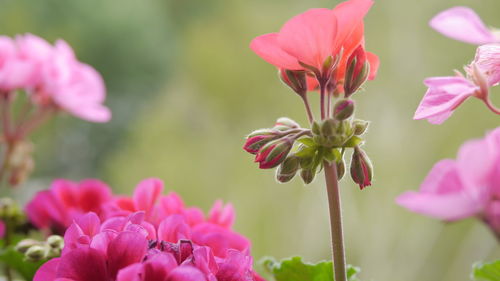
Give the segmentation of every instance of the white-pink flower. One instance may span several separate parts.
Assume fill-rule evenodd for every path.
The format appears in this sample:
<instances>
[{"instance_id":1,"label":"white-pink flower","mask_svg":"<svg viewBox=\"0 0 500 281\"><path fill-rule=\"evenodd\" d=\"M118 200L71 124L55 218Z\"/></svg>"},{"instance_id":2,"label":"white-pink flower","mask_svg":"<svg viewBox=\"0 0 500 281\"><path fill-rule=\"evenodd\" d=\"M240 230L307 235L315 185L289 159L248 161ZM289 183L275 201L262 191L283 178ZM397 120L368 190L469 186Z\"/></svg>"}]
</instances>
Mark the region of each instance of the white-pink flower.
<instances>
[{"instance_id":1,"label":"white-pink flower","mask_svg":"<svg viewBox=\"0 0 500 281\"><path fill-rule=\"evenodd\" d=\"M479 45L500 42L500 38L490 29L486 26L478 15L471 9L467 7L462 7L454 7L444 11L435 16L430 22L430 26L437 31L450 38L472 44Z\"/></svg>"},{"instance_id":2,"label":"white-pink flower","mask_svg":"<svg viewBox=\"0 0 500 281\"><path fill-rule=\"evenodd\" d=\"M481 218L500 237L500 126L487 134L485 138L470 141L464 144L460 149L456 160L448 159L442 160L434 166L422 184L419 191L409 191L399 196L395 201L400 205L412 211L446 221L454 221L474 216Z\"/></svg>"}]
</instances>

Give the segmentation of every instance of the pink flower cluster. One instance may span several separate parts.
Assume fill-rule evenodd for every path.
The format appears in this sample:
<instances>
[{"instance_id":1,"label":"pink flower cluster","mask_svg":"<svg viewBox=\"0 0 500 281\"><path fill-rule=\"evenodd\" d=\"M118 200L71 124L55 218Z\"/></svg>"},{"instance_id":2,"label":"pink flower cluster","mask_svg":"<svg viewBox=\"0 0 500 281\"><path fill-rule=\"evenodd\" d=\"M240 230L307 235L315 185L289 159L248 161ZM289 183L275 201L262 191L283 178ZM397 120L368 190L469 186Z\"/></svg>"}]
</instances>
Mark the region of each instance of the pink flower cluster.
<instances>
[{"instance_id":1,"label":"pink flower cluster","mask_svg":"<svg viewBox=\"0 0 500 281\"><path fill-rule=\"evenodd\" d=\"M500 127L485 135L484 139L473 140L464 144L460 149L456 160L448 159L442 160L434 166L422 184L418 192L410 191L403 194L397 198L397 203L415 212L437 218L446 221L454 221L475 216L481 218L500 238Z\"/></svg>"},{"instance_id":2,"label":"pink flower cluster","mask_svg":"<svg viewBox=\"0 0 500 281\"><path fill-rule=\"evenodd\" d=\"M65 246L62 256L46 263L37 273L34 281L67 280L90 281L97 280L138 280L150 281L163 280L182 281L186 280L227 281L257 281L262 280L252 269L252 258L250 254L250 240L231 230L235 217L232 205L224 205L218 200L207 216L198 208L186 208L179 196L174 193L162 196L163 184L159 179L147 179L138 184L133 197L111 196L108 187L99 181L91 180L84 181L78 184L62 180L56 181L49 190L40 192L28 205L27 212L32 222L39 227L62 225L66 226L68 221L72 221L64 234ZM42 213L42 206L51 211ZM84 213L91 209L96 212Z\"/></svg>"},{"instance_id":3,"label":"pink flower cluster","mask_svg":"<svg viewBox=\"0 0 500 281\"><path fill-rule=\"evenodd\" d=\"M16 90L25 90L30 96L32 102L39 106L62 109L77 117L94 122L106 122L110 120L111 116L110 110L103 105L106 93L103 79L95 69L88 65L78 61L71 47L64 40L58 40L55 45L51 45L41 38L30 34L16 36L14 39L4 36L0 36L0 92L4 94L10 93Z\"/></svg>"},{"instance_id":4,"label":"pink flower cluster","mask_svg":"<svg viewBox=\"0 0 500 281\"><path fill-rule=\"evenodd\" d=\"M426 119L431 123L436 124L440 124L450 117L454 110L469 97L475 97L481 99L491 111L500 115L500 109L496 108L491 102L489 98L489 89L500 82L500 37L493 31L487 28L476 13L471 9L464 7L454 7L439 14L431 20L430 25L438 31L451 38L473 44L483 45L477 49L475 58L472 63L465 67L466 76L457 72L457 76L437 77L428 78L424 82L428 89L414 116L415 120L422 119Z\"/></svg>"}]
</instances>

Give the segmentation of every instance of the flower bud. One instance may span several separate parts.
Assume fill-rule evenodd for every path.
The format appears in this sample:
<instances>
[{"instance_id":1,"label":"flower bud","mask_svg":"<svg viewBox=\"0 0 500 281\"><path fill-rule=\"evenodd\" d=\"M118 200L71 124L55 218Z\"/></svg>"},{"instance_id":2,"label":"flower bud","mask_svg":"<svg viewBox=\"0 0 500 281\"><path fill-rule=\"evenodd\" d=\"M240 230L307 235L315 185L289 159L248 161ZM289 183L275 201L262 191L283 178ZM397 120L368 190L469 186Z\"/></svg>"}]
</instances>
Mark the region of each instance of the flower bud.
<instances>
[{"instance_id":1,"label":"flower bud","mask_svg":"<svg viewBox=\"0 0 500 281\"><path fill-rule=\"evenodd\" d=\"M316 173L314 169L303 169L300 174L300 175L302 179L305 184L309 184L314 180L315 176Z\"/></svg>"},{"instance_id":2,"label":"flower bud","mask_svg":"<svg viewBox=\"0 0 500 281\"><path fill-rule=\"evenodd\" d=\"M336 131L336 126L337 128L338 121L337 121L333 119L327 119L322 122L320 130L321 130L321 135L327 137L334 136Z\"/></svg>"},{"instance_id":3,"label":"flower bud","mask_svg":"<svg viewBox=\"0 0 500 281\"><path fill-rule=\"evenodd\" d=\"M281 164L277 170L276 175L277 180L282 183L285 183L291 180L295 175L299 169L300 167L300 160L298 156L293 155L288 157L287 157L283 163Z\"/></svg>"},{"instance_id":4,"label":"flower bud","mask_svg":"<svg viewBox=\"0 0 500 281\"><path fill-rule=\"evenodd\" d=\"M352 53L347 62L347 70L345 75L344 88L345 96L348 97L357 91L357 90L367 79L369 75L370 71L370 65L366 57L366 53L363 47L360 46Z\"/></svg>"},{"instance_id":5,"label":"flower bud","mask_svg":"<svg viewBox=\"0 0 500 281\"><path fill-rule=\"evenodd\" d=\"M365 188L366 186L370 186L373 174L373 169L372 164L370 160L362 149L356 146L352 155L351 165L350 170L351 176L354 182L355 182L359 185L361 190Z\"/></svg>"},{"instance_id":6,"label":"flower bud","mask_svg":"<svg viewBox=\"0 0 500 281\"><path fill-rule=\"evenodd\" d=\"M312 129L311 129L313 134L315 135L319 135L321 134L320 129L320 124L319 126L318 122L314 121L312 125Z\"/></svg>"},{"instance_id":7,"label":"flower bud","mask_svg":"<svg viewBox=\"0 0 500 281\"><path fill-rule=\"evenodd\" d=\"M15 250L23 254L27 252L31 247L36 245L39 246L42 244L40 241L38 241L31 239L24 239L17 243L16 247L15 245Z\"/></svg>"},{"instance_id":8,"label":"flower bud","mask_svg":"<svg viewBox=\"0 0 500 281\"><path fill-rule=\"evenodd\" d=\"M285 160L293 145L293 139L287 137L275 140L268 143L263 147L259 151L256 156L255 162L259 162L259 168L264 169L268 169L276 167L280 164Z\"/></svg>"},{"instance_id":9,"label":"flower bud","mask_svg":"<svg viewBox=\"0 0 500 281\"><path fill-rule=\"evenodd\" d=\"M280 79L295 92L300 96L303 97L305 96L307 92L307 88L306 75L305 71L297 71L282 69L280 69L279 72Z\"/></svg>"},{"instance_id":10,"label":"flower bud","mask_svg":"<svg viewBox=\"0 0 500 281\"><path fill-rule=\"evenodd\" d=\"M27 261L36 262L41 260L45 258L46 254L46 250L43 246L35 245L26 250L25 257Z\"/></svg>"},{"instance_id":11,"label":"flower bud","mask_svg":"<svg viewBox=\"0 0 500 281\"><path fill-rule=\"evenodd\" d=\"M62 237L58 235L52 235L47 238L47 243L51 248L58 249L62 249L64 246L64 241L63 237Z\"/></svg>"},{"instance_id":12,"label":"flower bud","mask_svg":"<svg viewBox=\"0 0 500 281\"><path fill-rule=\"evenodd\" d=\"M300 126L298 123L291 119L286 117L281 117L276 121L275 126L281 126L286 127L290 129L293 129L300 128Z\"/></svg>"},{"instance_id":13,"label":"flower bud","mask_svg":"<svg viewBox=\"0 0 500 281\"><path fill-rule=\"evenodd\" d=\"M345 120L352 116L354 112L354 101L349 99L342 99L337 102L334 107L334 118L338 120Z\"/></svg>"},{"instance_id":14,"label":"flower bud","mask_svg":"<svg viewBox=\"0 0 500 281\"><path fill-rule=\"evenodd\" d=\"M336 162L336 164L337 176L338 180L342 179L345 174L345 163L344 159L340 159L342 160Z\"/></svg>"},{"instance_id":15,"label":"flower bud","mask_svg":"<svg viewBox=\"0 0 500 281\"><path fill-rule=\"evenodd\" d=\"M361 135L365 133L369 125L369 123L368 121L356 119L356 120L353 121L352 126L353 124L354 135L360 136Z\"/></svg>"},{"instance_id":16,"label":"flower bud","mask_svg":"<svg viewBox=\"0 0 500 281\"><path fill-rule=\"evenodd\" d=\"M279 135L275 130L269 129L263 129L252 132L249 136L248 135L244 145L243 149L252 154L256 154L264 145L273 140L277 138Z\"/></svg>"}]
</instances>

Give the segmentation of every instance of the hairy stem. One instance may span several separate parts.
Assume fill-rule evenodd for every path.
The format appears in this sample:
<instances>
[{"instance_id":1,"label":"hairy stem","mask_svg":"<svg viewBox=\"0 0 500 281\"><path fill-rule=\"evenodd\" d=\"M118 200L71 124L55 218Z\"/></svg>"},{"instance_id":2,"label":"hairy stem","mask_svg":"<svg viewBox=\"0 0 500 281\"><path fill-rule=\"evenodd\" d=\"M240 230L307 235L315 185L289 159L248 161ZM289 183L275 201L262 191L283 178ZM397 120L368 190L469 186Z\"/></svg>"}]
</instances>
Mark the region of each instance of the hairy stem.
<instances>
[{"instance_id":1,"label":"hairy stem","mask_svg":"<svg viewBox=\"0 0 500 281\"><path fill-rule=\"evenodd\" d=\"M318 80L318 81L320 85L320 102L321 118L323 121L326 117L326 109L325 105L326 87L327 83L321 79Z\"/></svg>"},{"instance_id":2,"label":"hairy stem","mask_svg":"<svg viewBox=\"0 0 500 281\"><path fill-rule=\"evenodd\" d=\"M343 236L341 202L339 186L338 182L336 164L334 163L330 164L325 161L324 163L325 179L329 206L330 220L333 266L335 281L347 281L345 255Z\"/></svg>"},{"instance_id":3,"label":"hairy stem","mask_svg":"<svg viewBox=\"0 0 500 281\"><path fill-rule=\"evenodd\" d=\"M308 118L308 119L311 125L314 121L314 117L312 112L310 106L307 96L308 95L304 95L302 98L305 106Z\"/></svg>"}]
</instances>

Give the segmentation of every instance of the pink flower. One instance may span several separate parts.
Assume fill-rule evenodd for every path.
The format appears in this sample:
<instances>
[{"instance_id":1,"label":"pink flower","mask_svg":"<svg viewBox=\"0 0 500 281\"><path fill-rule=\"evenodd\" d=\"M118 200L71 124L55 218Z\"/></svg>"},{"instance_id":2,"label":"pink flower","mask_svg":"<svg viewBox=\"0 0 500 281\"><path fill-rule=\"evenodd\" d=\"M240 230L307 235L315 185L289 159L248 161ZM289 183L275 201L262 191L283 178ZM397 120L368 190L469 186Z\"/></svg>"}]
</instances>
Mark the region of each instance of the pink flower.
<instances>
[{"instance_id":1,"label":"pink flower","mask_svg":"<svg viewBox=\"0 0 500 281\"><path fill-rule=\"evenodd\" d=\"M331 74L331 70L324 69L324 63L328 58L337 56L343 49L343 54L338 67L340 75L344 75L347 58L358 46L364 44L363 33L363 19L373 3L373 0L350 0L342 3L333 9L312 9L296 16L286 22L278 33L265 34L254 39L251 43L250 48L263 59L281 69L298 70L305 70L303 63L313 67L323 76Z\"/></svg>"},{"instance_id":2,"label":"pink flower","mask_svg":"<svg viewBox=\"0 0 500 281\"><path fill-rule=\"evenodd\" d=\"M480 90L480 87L464 77L457 76L453 77L435 77L426 79L424 82L429 88L417 109L414 116L414 120L426 119L431 123L436 124L440 124L450 117L453 112L460 104Z\"/></svg>"},{"instance_id":3,"label":"pink flower","mask_svg":"<svg viewBox=\"0 0 500 281\"><path fill-rule=\"evenodd\" d=\"M39 192L36 195L26 206L26 212L30 221L38 228L52 230L52 232L62 234L68 226L70 226L74 219L88 212L102 213L102 205L112 199L110 188L104 183L100 181L90 179L82 181L78 183L66 180L60 179L54 181L51 185L50 189Z\"/></svg>"},{"instance_id":4,"label":"pink flower","mask_svg":"<svg viewBox=\"0 0 500 281\"><path fill-rule=\"evenodd\" d=\"M188 225L183 225L182 217L178 215L170 216L163 221L157 229L144 221L144 212L138 212L132 214L123 220L112 218L102 223L96 214L90 213L80 217L68 228L64 237L65 247L61 257L49 261L40 268L33 281L57 281L62 280L89 281L100 280L107 281L111 280L126 281L156 281L160 280L169 281L264 281L252 270L252 259L247 250L243 251L227 248L223 256L217 256L211 246L203 246L191 240L185 239L188 235ZM211 219L227 223L232 220L231 208L218 205L217 209L212 212Z\"/></svg>"},{"instance_id":5,"label":"pink flower","mask_svg":"<svg viewBox=\"0 0 500 281\"><path fill-rule=\"evenodd\" d=\"M474 64L482 74L486 77L489 87L497 85L500 81L500 44L488 44L478 47L477 49L475 58L472 64Z\"/></svg>"},{"instance_id":6,"label":"pink flower","mask_svg":"<svg viewBox=\"0 0 500 281\"><path fill-rule=\"evenodd\" d=\"M111 113L108 108L103 105L105 98L106 92L103 79L97 71L90 66L82 63L77 60L71 47L64 40L58 40L55 45L52 56L45 63L42 70L43 83L41 88L43 94L48 95L57 106L82 119L93 122L105 122L109 121L111 117Z\"/></svg>"},{"instance_id":7,"label":"pink flower","mask_svg":"<svg viewBox=\"0 0 500 281\"><path fill-rule=\"evenodd\" d=\"M446 221L454 221L473 216L477 216L487 223L497 235L500 235L500 148L500 127L485 135L484 139L469 141L461 147L456 160L447 159L442 160L435 165L422 184L419 192L409 191L399 196L395 201L400 205L412 211Z\"/></svg>"},{"instance_id":8,"label":"pink flower","mask_svg":"<svg viewBox=\"0 0 500 281\"><path fill-rule=\"evenodd\" d=\"M250 243L248 239L232 230L232 226L235 219L235 212L231 204L224 206L221 201L216 201L207 218L199 208L187 208L182 200L177 194L173 193L166 195L162 195L163 187L163 181L153 178L144 180L137 185L132 198L124 197L118 197L104 206L104 217L109 218L112 220L123 219L136 212L145 212L144 220L157 228L158 239L165 241L174 243L181 239L190 239L195 243L202 246L210 246L216 256L224 257L228 249L234 249L244 252L248 251L250 247Z\"/></svg>"},{"instance_id":9,"label":"pink flower","mask_svg":"<svg viewBox=\"0 0 500 281\"><path fill-rule=\"evenodd\" d=\"M472 44L479 45L491 43L500 42L500 39L488 28L485 25L477 14L472 9L465 7L455 7L444 11L435 16L430 22L431 27L437 31L450 38Z\"/></svg>"},{"instance_id":10,"label":"pink flower","mask_svg":"<svg viewBox=\"0 0 500 281\"><path fill-rule=\"evenodd\" d=\"M6 226L4 222L1 219L0 221L0 238L3 238L5 235L6 230Z\"/></svg>"}]
</instances>

